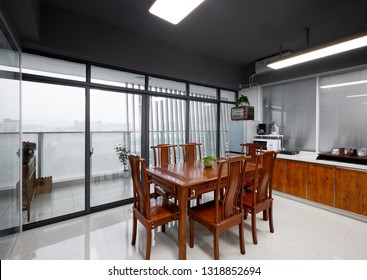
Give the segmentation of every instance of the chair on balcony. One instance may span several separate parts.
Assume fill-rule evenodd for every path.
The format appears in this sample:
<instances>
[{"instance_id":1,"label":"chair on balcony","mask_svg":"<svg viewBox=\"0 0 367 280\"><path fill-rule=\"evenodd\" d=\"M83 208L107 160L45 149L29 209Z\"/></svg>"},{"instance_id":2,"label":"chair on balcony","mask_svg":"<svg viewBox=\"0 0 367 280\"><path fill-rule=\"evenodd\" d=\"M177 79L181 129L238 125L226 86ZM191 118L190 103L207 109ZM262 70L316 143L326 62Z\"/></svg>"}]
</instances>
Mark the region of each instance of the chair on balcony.
<instances>
[{"instance_id":1,"label":"chair on balcony","mask_svg":"<svg viewBox=\"0 0 367 280\"><path fill-rule=\"evenodd\" d=\"M152 238L152 230L160 226L162 227L162 232L165 232L165 224L178 219L178 207L168 200L161 197L157 199L151 199L145 160L136 155L130 154L129 159L132 173L133 187L133 223L132 246L135 246L137 231L137 220L139 220L146 229L146 252L145 256L148 261L150 259ZM142 173L143 178L140 177Z\"/></svg>"},{"instance_id":2,"label":"chair on balcony","mask_svg":"<svg viewBox=\"0 0 367 280\"><path fill-rule=\"evenodd\" d=\"M251 222L253 243L256 244L258 243L257 239L256 220L256 213L263 212L263 220L269 220L269 224L270 232L273 233L274 231L273 218L273 209L272 186L271 184L275 159L278 153L274 151L267 151L262 154L255 156L255 179L259 176L259 180L255 180L255 183L252 189L247 189L245 193L241 199L243 206L245 214L245 219L247 218L247 214L250 213L251 215ZM260 160L262 164L261 168L259 168Z\"/></svg>"},{"instance_id":3,"label":"chair on balcony","mask_svg":"<svg viewBox=\"0 0 367 280\"><path fill-rule=\"evenodd\" d=\"M154 146L150 146L153 150L153 159L154 167L160 166L164 166L172 163L176 163L176 149L177 145L165 144L161 144ZM158 195L165 196L170 199L171 195L171 194L166 192L162 189L157 186L154 186L154 196L156 199Z\"/></svg>"},{"instance_id":4,"label":"chair on balcony","mask_svg":"<svg viewBox=\"0 0 367 280\"><path fill-rule=\"evenodd\" d=\"M201 149L201 143L191 142L192 143L180 144L180 145L182 149L182 153L184 162L191 162L202 158Z\"/></svg>"},{"instance_id":5,"label":"chair on balcony","mask_svg":"<svg viewBox=\"0 0 367 280\"><path fill-rule=\"evenodd\" d=\"M239 225L239 234L240 250L241 254L245 254L244 233L244 215L242 203L237 203L243 195L242 181L243 183L246 166L246 160L250 157L241 156L237 156L218 161L218 177L214 200L188 209L189 220L190 224L190 236L189 245L192 249L194 246L194 223L198 222L209 229L214 235L214 259L219 259L219 235L236 225ZM227 178L223 181L222 177L223 170L227 171Z\"/></svg>"}]
</instances>

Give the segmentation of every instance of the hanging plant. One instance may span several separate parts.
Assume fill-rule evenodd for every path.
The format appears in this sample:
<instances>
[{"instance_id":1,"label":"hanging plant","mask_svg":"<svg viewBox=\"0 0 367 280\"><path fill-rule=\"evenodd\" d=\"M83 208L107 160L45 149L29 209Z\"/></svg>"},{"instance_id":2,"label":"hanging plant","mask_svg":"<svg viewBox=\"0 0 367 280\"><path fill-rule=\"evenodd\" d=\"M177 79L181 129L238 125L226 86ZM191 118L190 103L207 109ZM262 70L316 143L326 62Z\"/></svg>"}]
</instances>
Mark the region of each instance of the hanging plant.
<instances>
[{"instance_id":1,"label":"hanging plant","mask_svg":"<svg viewBox=\"0 0 367 280\"><path fill-rule=\"evenodd\" d=\"M250 104L249 100L247 96L241 95L236 101L236 106L241 106L239 105L244 104L250 106Z\"/></svg>"}]
</instances>

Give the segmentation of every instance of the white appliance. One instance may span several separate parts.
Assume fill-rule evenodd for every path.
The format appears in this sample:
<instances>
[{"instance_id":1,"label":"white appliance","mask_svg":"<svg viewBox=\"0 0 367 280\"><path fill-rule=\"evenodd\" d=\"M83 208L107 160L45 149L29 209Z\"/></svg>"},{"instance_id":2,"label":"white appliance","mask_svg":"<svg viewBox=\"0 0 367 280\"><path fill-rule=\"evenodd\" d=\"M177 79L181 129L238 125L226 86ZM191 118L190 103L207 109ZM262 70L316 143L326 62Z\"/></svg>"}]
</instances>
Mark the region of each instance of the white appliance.
<instances>
[{"instance_id":1,"label":"white appliance","mask_svg":"<svg viewBox=\"0 0 367 280\"><path fill-rule=\"evenodd\" d=\"M249 143L253 143L254 137L257 132L258 123L260 123L258 121L250 120L239 120L237 121L229 121L228 125L229 133L229 140L228 144L229 152L231 156L237 155L241 153L241 144Z\"/></svg>"},{"instance_id":2,"label":"white appliance","mask_svg":"<svg viewBox=\"0 0 367 280\"><path fill-rule=\"evenodd\" d=\"M255 135L253 142L254 143L259 145L263 147L264 150L268 150L281 151L282 149L283 135Z\"/></svg>"}]
</instances>

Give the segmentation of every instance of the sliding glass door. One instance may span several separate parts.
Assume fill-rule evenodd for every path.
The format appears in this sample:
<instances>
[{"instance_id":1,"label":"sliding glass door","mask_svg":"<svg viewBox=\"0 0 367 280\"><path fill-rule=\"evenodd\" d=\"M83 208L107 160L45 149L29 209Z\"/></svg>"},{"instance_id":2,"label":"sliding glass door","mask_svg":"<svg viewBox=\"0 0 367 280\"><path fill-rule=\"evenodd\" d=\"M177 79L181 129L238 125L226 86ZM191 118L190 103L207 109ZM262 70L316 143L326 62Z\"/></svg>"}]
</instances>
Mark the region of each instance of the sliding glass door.
<instances>
[{"instance_id":1,"label":"sliding glass door","mask_svg":"<svg viewBox=\"0 0 367 280\"><path fill-rule=\"evenodd\" d=\"M30 82L23 82L23 141L28 145L36 148L29 159L23 162L23 174L34 171L29 183L28 206L23 209L23 220L24 224L43 220L85 210L85 89L76 87ZM35 170L26 167L35 164ZM33 184L37 184L37 188L33 190ZM37 178L36 183L32 176Z\"/></svg>"},{"instance_id":2,"label":"sliding glass door","mask_svg":"<svg viewBox=\"0 0 367 280\"><path fill-rule=\"evenodd\" d=\"M141 95L136 95L123 93L98 90L91 90L90 97L90 118L91 160L91 177L90 181L91 191L91 207L126 199L132 197L132 183L130 170L127 156L128 152L131 152L140 154L141 124Z\"/></svg>"}]
</instances>

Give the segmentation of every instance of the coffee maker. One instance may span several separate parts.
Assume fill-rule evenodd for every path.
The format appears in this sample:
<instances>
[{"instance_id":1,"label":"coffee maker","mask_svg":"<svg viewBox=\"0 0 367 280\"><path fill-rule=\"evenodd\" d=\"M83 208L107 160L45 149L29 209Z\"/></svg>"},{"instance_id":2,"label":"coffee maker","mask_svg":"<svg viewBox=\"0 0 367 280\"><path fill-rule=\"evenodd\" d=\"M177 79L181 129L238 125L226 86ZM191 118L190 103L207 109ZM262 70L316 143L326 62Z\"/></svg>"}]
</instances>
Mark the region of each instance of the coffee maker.
<instances>
[{"instance_id":1,"label":"coffee maker","mask_svg":"<svg viewBox=\"0 0 367 280\"><path fill-rule=\"evenodd\" d=\"M260 135L265 135L266 131L266 124L260 124L258 125L257 134Z\"/></svg>"}]
</instances>

